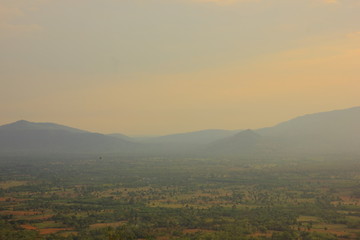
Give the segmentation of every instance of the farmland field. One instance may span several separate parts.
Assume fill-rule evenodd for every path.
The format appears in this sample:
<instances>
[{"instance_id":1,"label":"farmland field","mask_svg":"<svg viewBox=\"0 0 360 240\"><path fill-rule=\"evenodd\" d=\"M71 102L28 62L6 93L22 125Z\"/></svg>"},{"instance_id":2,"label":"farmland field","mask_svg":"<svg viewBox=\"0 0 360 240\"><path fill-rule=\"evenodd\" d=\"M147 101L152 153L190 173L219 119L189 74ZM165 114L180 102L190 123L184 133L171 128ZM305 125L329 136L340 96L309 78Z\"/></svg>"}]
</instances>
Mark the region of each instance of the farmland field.
<instances>
[{"instance_id":1,"label":"farmland field","mask_svg":"<svg viewBox=\"0 0 360 240\"><path fill-rule=\"evenodd\" d=\"M230 239L360 239L360 162L356 159L341 159L321 157L317 159L284 159L278 160L250 159L135 158L93 157L75 159L47 158L3 158L1 160L0 181L0 239L124 239Z\"/></svg>"}]
</instances>

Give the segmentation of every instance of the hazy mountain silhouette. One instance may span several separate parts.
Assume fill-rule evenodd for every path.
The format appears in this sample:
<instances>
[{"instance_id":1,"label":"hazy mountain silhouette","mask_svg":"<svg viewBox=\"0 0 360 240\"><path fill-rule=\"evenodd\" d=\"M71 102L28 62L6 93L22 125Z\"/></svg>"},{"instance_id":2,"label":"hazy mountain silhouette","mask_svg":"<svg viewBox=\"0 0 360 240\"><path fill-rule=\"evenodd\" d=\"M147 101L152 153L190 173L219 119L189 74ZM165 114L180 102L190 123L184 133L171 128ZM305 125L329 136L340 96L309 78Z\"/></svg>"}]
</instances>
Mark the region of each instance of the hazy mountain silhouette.
<instances>
[{"instance_id":1,"label":"hazy mountain silhouette","mask_svg":"<svg viewBox=\"0 0 360 240\"><path fill-rule=\"evenodd\" d=\"M179 144L206 144L232 135L242 130L231 130L211 129L207 129L209 130L204 130L184 133L180 133L167 135L151 138L146 139L145 141L148 142L156 143Z\"/></svg>"},{"instance_id":2,"label":"hazy mountain silhouette","mask_svg":"<svg viewBox=\"0 0 360 240\"><path fill-rule=\"evenodd\" d=\"M57 124L51 123L39 123L31 122L23 120L19 120L19 121L12 123L0 126L0 131L19 131L40 130L63 130L69 132L78 133L82 133L86 132L86 131Z\"/></svg>"},{"instance_id":3,"label":"hazy mountain silhouette","mask_svg":"<svg viewBox=\"0 0 360 240\"><path fill-rule=\"evenodd\" d=\"M251 155L294 154L298 155L319 154L360 154L360 107L354 107L354 108L304 115L276 125L272 127L255 130L247 130L234 135L209 144L207 148L203 149L203 154L209 153L215 155L237 156L246 155Z\"/></svg>"},{"instance_id":4,"label":"hazy mountain silhouette","mask_svg":"<svg viewBox=\"0 0 360 240\"><path fill-rule=\"evenodd\" d=\"M124 140L131 142L135 141L134 140L133 138L128 136L124 134L118 133L114 133L110 134L107 134L107 136L109 136Z\"/></svg>"},{"instance_id":5,"label":"hazy mountain silhouette","mask_svg":"<svg viewBox=\"0 0 360 240\"><path fill-rule=\"evenodd\" d=\"M220 146L229 147L236 146L234 147L243 146L252 146L258 143L258 142L261 138L261 136L254 131L250 129L247 129L229 137L224 138L217 141L211 144L213 146Z\"/></svg>"},{"instance_id":6,"label":"hazy mountain silhouette","mask_svg":"<svg viewBox=\"0 0 360 240\"><path fill-rule=\"evenodd\" d=\"M271 141L279 145L279 147L292 152L305 153L319 152L326 153L360 153L360 107L354 107L354 108L304 115L276 125L273 127L260 129L255 131L266 139L271 139Z\"/></svg>"},{"instance_id":7,"label":"hazy mountain silhouette","mask_svg":"<svg viewBox=\"0 0 360 240\"><path fill-rule=\"evenodd\" d=\"M229 130L211 129L207 129L209 130L204 130L184 133L180 133L161 136L149 137L136 137L132 138L134 141L142 144L141 151L143 154L151 156L157 155L168 156L191 156L197 153L203 155L203 151L201 151L206 145L212 142L234 134L238 132L237 130Z\"/></svg>"},{"instance_id":8,"label":"hazy mountain silhouette","mask_svg":"<svg viewBox=\"0 0 360 240\"><path fill-rule=\"evenodd\" d=\"M360 154L360 106L354 108L311 114L295 118L278 124L272 127L253 130L238 131L222 130L207 130L156 137L136 139L121 134L103 135L52 123L35 123L22 120L11 124L0 126L0 153L91 153L100 154L107 153L148 156L159 155L176 155L181 154L189 156L193 154L205 156L229 156L256 155L267 156L273 154L294 154L298 155L317 154Z\"/></svg>"},{"instance_id":9,"label":"hazy mountain silhouette","mask_svg":"<svg viewBox=\"0 0 360 240\"><path fill-rule=\"evenodd\" d=\"M22 120L6 125L0 126L0 151L3 153L11 152L24 153L95 153L120 152L132 148L134 144L127 141L97 133L89 132L52 123L35 123Z\"/></svg>"},{"instance_id":10,"label":"hazy mountain silhouette","mask_svg":"<svg viewBox=\"0 0 360 240\"><path fill-rule=\"evenodd\" d=\"M209 144L205 150L209 153L219 155L224 155L222 154L228 155L249 154L258 151L261 145L262 137L253 130L248 129L240 132L234 135L221 139Z\"/></svg>"}]
</instances>

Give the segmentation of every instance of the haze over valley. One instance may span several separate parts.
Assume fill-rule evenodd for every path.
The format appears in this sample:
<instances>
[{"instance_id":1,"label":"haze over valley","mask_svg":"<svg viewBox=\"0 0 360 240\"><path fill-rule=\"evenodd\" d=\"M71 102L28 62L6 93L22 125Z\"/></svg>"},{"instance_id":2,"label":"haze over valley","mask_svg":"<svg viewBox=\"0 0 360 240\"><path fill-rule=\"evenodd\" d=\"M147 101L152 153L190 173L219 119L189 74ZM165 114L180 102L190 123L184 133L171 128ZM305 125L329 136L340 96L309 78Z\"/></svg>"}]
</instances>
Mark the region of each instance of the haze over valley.
<instances>
[{"instance_id":1,"label":"haze over valley","mask_svg":"<svg viewBox=\"0 0 360 240\"><path fill-rule=\"evenodd\" d=\"M0 240L360 240L360 0L0 0Z\"/></svg>"}]
</instances>

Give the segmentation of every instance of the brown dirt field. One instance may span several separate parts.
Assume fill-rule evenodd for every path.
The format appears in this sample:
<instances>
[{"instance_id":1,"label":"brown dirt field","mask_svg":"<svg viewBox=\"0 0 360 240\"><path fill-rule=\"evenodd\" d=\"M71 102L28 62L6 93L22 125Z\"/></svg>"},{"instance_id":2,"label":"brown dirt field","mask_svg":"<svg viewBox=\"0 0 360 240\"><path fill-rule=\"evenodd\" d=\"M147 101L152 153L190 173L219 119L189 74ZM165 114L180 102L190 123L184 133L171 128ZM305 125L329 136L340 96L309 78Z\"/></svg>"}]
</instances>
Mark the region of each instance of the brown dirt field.
<instances>
[{"instance_id":1,"label":"brown dirt field","mask_svg":"<svg viewBox=\"0 0 360 240\"><path fill-rule=\"evenodd\" d=\"M199 229L185 229L184 228L183 233L189 233L204 232L215 232L213 230Z\"/></svg>"},{"instance_id":2,"label":"brown dirt field","mask_svg":"<svg viewBox=\"0 0 360 240\"><path fill-rule=\"evenodd\" d=\"M271 237L273 233L274 232L269 232L263 233L257 232L259 233L254 233L249 236L256 237Z\"/></svg>"},{"instance_id":3,"label":"brown dirt field","mask_svg":"<svg viewBox=\"0 0 360 240\"><path fill-rule=\"evenodd\" d=\"M52 233L56 233L60 231L66 231L75 230L72 228L51 228L39 229L31 225L27 224L22 224L24 225L19 225L23 228L27 230L38 230L41 235L52 234Z\"/></svg>"},{"instance_id":4,"label":"brown dirt field","mask_svg":"<svg viewBox=\"0 0 360 240\"><path fill-rule=\"evenodd\" d=\"M98 223L90 225L90 229L102 228L107 227L117 227L122 225L126 223L126 221L118 221L120 222L106 223Z\"/></svg>"},{"instance_id":5,"label":"brown dirt field","mask_svg":"<svg viewBox=\"0 0 360 240\"><path fill-rule=\"evenodd\" d=\"M45 215L41 216L31 217L31 220L45 220L50 218L54 216L55 215Z\"/></svg>"},{"instance_id":6,"label":"brown dirt field","mask_svg":"<svg viewBox=\"0 0 360 240\"><path fill-rule=\"evenodd\" d=\"M3 189L8 189L12 187L20 186L28 184L28 182L26 181L18 181L13 180L9 181L4 181L0 182L0 188Z\"/></svg>"},{"instance_id":7,"label":"brown dirt field","mask_svg":"<svg viewBox=\"0 0 360 240\"><path fill-rule=\"evenodd\" d=\"M21 226L21 227L27 230L37 230L37 228L28 224L24 224L19 226Z\"/></svg>"},{"instance_id":8,"label":"brown dirt field","mask_svg":"<svg viewBox=\"0 0 360 240\"><path fill-rule=\"evenodd\" d=\"M9 200L11 202L20 202L28 200L26 199L21 199L10 197L0 197L0 202L5 202Z\"/></svg>"},{"instance_id":9,"label":"brown dirt field","mask_svg":"<svg viewBox=\"0 0 360 240\"><path fill-rule=\"evenodd\" d=\"M5 211L0 211L0 214L2 215L6 215L23 216L27 216L36 215L40 214L40 212L30 211L19 211L3 210Z\"/></svg>"},{"instance_id":10,"label":"brown dirt field","mask_svg":"<svg viewBox=\"0 0 360 240\"><path fill-rule=\"evenodd\" d=\"M315 229L311 229L310 232L317 232L322 233L335 234L333 235L338 236L351 235L351 233L349 232L344 231L328 230Z\"/></svg>"},{"instance_id":11,"label":"brown dirt field","mask_svg":"<svg viewBox=\"0 0 360 240\"><path fill-rule=\"evenodd\" d=\"M353 203L360 202L360 198L352 197L353 196L342 195L344 196L339 196L339 198L340 198L342 202L346 203L350 203L355 202Z\"/></svg>"},{"instance_id":12,"label":"brown dirt field","mask_svg":"<svg viewBox=\"0 0 360 240\"><path fill-rule=\"evenodd\" d=\"M39 229L40 234L43 235L49 234L56 233L60 231L64 231L75 230L72 228L47 228L43 229Z\"/></svg>"}]
</instances>

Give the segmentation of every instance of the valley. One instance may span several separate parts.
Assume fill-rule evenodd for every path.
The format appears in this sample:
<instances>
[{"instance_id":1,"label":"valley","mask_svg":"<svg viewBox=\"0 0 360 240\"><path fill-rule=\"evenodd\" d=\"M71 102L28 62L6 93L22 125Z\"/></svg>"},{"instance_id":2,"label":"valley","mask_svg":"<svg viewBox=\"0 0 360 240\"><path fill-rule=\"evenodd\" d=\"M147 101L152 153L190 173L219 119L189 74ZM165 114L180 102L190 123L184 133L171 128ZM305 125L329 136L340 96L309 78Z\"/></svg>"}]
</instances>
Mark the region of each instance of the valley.
<instances>
[{"instance_id":1,"label":"valley","mask_svg":"<svg viewBox=\"0 0 360 240\"><path fill-rule=\"evenodd\" d=\"M220 239L360 239L360 165L358 159L348 158L340 161L336 158L298 159L226 159L160 158L118 158L105 156L101 158L81 158L77 159L45 158L22 159L2 158L0 193L1 239L62 239L66 240L85 239Z\"/></svg>"}]
</instances>

